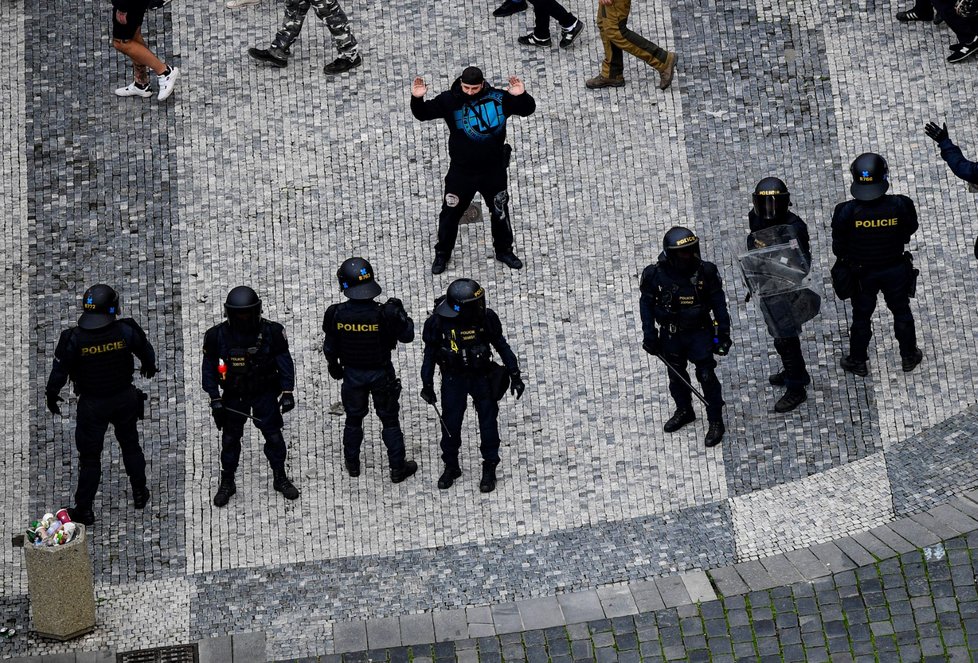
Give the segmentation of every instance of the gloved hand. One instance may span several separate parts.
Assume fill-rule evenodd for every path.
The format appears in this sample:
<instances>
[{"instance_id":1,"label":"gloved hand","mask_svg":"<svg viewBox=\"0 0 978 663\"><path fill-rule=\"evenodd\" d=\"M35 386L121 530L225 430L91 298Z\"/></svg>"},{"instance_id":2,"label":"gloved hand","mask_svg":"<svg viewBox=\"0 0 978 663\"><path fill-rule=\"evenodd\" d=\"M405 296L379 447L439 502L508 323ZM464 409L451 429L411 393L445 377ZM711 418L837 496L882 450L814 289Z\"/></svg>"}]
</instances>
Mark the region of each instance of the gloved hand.
<instances>
[{"instance_id":1,"label":"gloved hand","mask_svg":"<svg viewBox=\"0 0 978 663\"><path fill-rule=\"evenodd\" d=\"M422 399L428 404L433 405L437 403L437 397L434 390L433 384L429 383L424 384L420 394Z\"/></svg>"},{"instance_id":2,"label":"gloved hand","mask_svg":"<svg viewBox=\"0 0 978 663\"><path fill-rule=\"evenodd\" d=\"M521 377L520 373L513 373L510 377L510 393L514 395L518 401L524 392L525 388L525 384Z\"/></svg>"},{"instance_id":3,"label":"gloved hand","mask_svg":"<svg viewBox=\"0 0 978 663\"><path fill-rule=\"evenodd\" d=\"M925 127L925 132L930 138L939 143L949 137L946 122L940 128L935 122L929 122Z\"/></svg>"},{"instance_id":4,"label":"gloved hand","mask_svg":"<svg viewBox=\"0 0 978 663\"><path fill-rule=\"evenodd\" d=\"M661 351L658 335L657 334L653 336L647 336L644 340L642 346L645 351L649 354L655 356L659 355Z\"/></svg>"},{"instance_id":5,"label":"gloved hand","mask_svg":"<svg viewBox=\"0 0 978 663\"><path fill-rule=\"evenodd\" d=\"M344 369L338 362L334 361L328 361L328 370L329 374L333 379L338 380L342 379L344 376Z\"/></svg>"},{"instance_id":6,"label":"gloved hand","mask_svg":"<svg viewBox=\"0 0 978 663\"><path fill-rule=\"evenodd\" d=\"M750 302L748 301L750 301L752 297L752 293L750 292L749 292L745 295L744 302L745 304Z\"/></svg>"},{"instance_id":7,"label":"gloved hand","mask_svg":"<svg viewBox=\"0 0 978 663\"><path fill-rule=\"evenodd\" d=\"M294 409L296 405L293 393L287 391L283 392L279 400L279 405L283 414L288 412Z\"/></svg>"},{"instance_id":8,"label":"gloved hand","mask_svg":"<svg viewBox=\"0 0 978 663\"><path fill-rule=\"evenodd\" d=\"M46 404L48 409L52 414L61 415L62 413L59 403L64 401L58 394L46 394Z\"/></svg>"},{"instance_id":9,"label":"gloved hand","mask_svg":"<svg viewBox=\"0 0 978 663\"><path fill-rule=\"evenodd\" d=\"M227 418L227 412L224 406L222 398L216 398L211 401L210 405L212 412L212 416L216 426L219 430L223 429Z\"/></svg>"},{"instance_id":10,"label":"gloved hand","mask_svg":"<svg viewBox=\"0 0 978 663\"><path fill-rule=\"evenodd\" d=\"M718 333L714 340L713 353L722 356L727 355L732 345L732 340L728 333Z\"/></svg>"},{"instance_id":11,"label":"gloved hand","mask_svg":"<svg viewBox=\"0 0 978 663\"><path fill-rule=\"evenodd\" d=\"M152 379L158 372L158 367L151 365L141 365L139 369L141 376L147 379Z\"/></svg>"},{"instance_id":12,"label":"gloved hand","mask_svg":"<svg viewBox=\"0 0 978 663\"><path fill-rule=\"evenodd\" d=\"M396 309L403 309L403 302L399 298L393 297L389 297L385 303L385 306L390 306Z\"/></svg>"}]
</instances>

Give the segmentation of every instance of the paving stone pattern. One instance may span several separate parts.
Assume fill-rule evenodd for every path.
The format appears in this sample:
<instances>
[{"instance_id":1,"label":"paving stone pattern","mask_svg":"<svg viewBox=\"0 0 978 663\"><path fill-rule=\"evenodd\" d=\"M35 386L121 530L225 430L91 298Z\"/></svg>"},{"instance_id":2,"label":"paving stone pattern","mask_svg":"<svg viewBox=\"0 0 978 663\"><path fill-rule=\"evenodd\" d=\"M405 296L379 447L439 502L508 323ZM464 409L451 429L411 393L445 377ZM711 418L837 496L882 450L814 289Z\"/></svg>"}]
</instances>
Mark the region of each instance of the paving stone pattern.
<instances>
[{"instance_id":1,"label":"paving stone pattern","mask_svg":"<svg viewBox=\"0 0 978 663\"><path fill-rule=\"evenodd\" d=\"M504 616L515 601L553 596L737 563L760 580L777 573L757 560L919 513L978 483L974 470L976 325L970 275L975 203L919 129L926 119L944 119L971 155L973 118L958 96L973 83L974 65L943 66L944 28L897 25L895 1L832 3L693 0L636 5L630 25L681 55L676 83L662 94L654 72L630 57L625 88L588 93L582 87L602 57L589 2L569 0L587 28L573 49L524 49L515 43L530 18L491 19L494 3L362 3L345 6L364 53L364 66L336 79L324 78L321 65L335 56L326 28L310 17L285 71L256 67L244 51L269 40L282 17L278 2L229 13L222 3L178 0L147 16L144 31L151 48L184 73L171 100L116 99L110 92L131 76L125 60L108 46L109 16L105 3L27 3L17 0L0 4L0 203L7 366L1 378L3 541L32 517L70 502L75 480L73 398L67 391L64 419L48 415L41 396L59 331L76 320L78 295L96 280L112 282L158 348L161 374L147 384L152 411L141 427L153 497L147 510L134 512L116 444L108 438L93 541L100 629L71 646L94 650L133 642L145 647L253 631L268 632L268 650L296 656L327 652L346 621L483 608ZM482 282L523 365L529 389L521 402L503 401L501 481L492 496L479 494L475 417L464 424L463 477L452 491L436 491L438 422L417 396L420 342L399 351L395 360L405 385L401 418L420 474L398 486L388 482L377 420L368 419L363 476L354 482L341 469L339 387L326 376L321 355L321 315L336 295L335 268L355 253L371 258L387 294L401 298L420 326L435 295L462 274ZM847 163L869 148L890 159L893 189L917 200L922 226L912 246L923 274L914 308L926 361L910 375L901 372L887 311L879 311L868 379L843 375L836 362L846 348L848 309L830 294L828 225L833 205L847 197ZM297 363L299 407L288 416L289 467L303 496L292 504L274 493L256 430L248 431L232 507L214 510L219 444L199 382L199 347L229 288L245 281L260 290L267 316L285 323ZM736 345L719 369L727 401L728 436L719 450L702 447L704 420L671 437L658 432L672 410L665 371L640 351L636 280L669 225L693 226L726 282ZM538 113L510 122L512 211L523 271L514 272L494 262L486 223L466 225L447 273L430 276L431 247L448 159L445 126L415 122L407 109L410 80L421 73L435 94L474 61L500 86L511 72L524 76ZM772 172L783 174L793 192L794 209L810 223L825 309L802 335L814 382L809 403L787 417L769 412L777 394L765 382L777 361L755 306L747 305L736 265L753 183ZM26 631L29 602L20 552L4 546L0 609ZM909 553L925 535L911 523L878 535ZM0 656L68 651L24 634ZM625 596L601 598L629 610Z\"/></svg>"}]
</instances>

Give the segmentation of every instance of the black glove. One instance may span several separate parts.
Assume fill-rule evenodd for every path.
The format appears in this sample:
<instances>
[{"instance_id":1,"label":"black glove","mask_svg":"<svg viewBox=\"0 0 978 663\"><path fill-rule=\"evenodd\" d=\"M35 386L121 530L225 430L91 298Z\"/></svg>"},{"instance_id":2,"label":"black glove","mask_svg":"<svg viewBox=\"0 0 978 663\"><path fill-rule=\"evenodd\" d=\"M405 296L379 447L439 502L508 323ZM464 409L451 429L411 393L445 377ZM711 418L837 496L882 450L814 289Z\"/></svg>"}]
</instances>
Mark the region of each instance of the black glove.
<instances>
[{"instance_id":1,"label":"black glove","mask_svg":"<svg viewBox=\"0 0 978 663\"><path fill-rule=\"evenodd\" d=\"M422 399L428 404L433 405L437 403L437 397L434 390L433 384L429 383L424 384L420 394Z\"/></svg>"},{"instance_id":2,"label":"black glove","mask_svg":"<svg viewBox=\"0 0 978 663\"><path fill-rule=\"evenodd\" d=\"M391 297L385 302L385 306L390 306L396 309L403 309L403 303L399 298Z\"/></svg>"},{"instance_id":3,"label":"black glove","mask_svg":"<svg viewBox=\"0 0 978 663\"><path fill-rule=\"evenodd\" d=\"M946 122L940 128L935 122L929 122L925 127L925 132L930 138L939 143L949 138Z\"/></svg>"},{"instance_id":4,"label":"black glove","mask_svg":"<svg viewBox=\"0 0 978 663\"><path fill-rule=\"evenodd\" d=\"M158 372L158 367L150 365L141 365L139 369L141 376L147 379L152 379Z\"/></svg>"},{"instance_id":5,"label":"black glove","mask_svg":"<svg viewBox=\"0 0 978 663\"><path fill-rule=\"evenodd\" d=\"M283 392L279 400L279 405L283 414L288 412L294 409L296 405L292 392L285 391L287 392Z\"/></svg>"},{"instance_id":6,"label":"black glove","mask_svg":"<svg viewBox=\"0 0 978 663\"><path fill-rule=\"evenodd\" d=\"M658 335L646 337L643 342L642 347L649 354L655 356L659 355L661 351Z\"/></svg>"},{"instance_id":7,"label":"black glove","mask_svg":"<svg viewBox=\"0 0 978 663\"><path fill-rule=\"evenodd\" d=\"M224 406L223 401L221 398L212 399L210 404L214 421L216 426L219 430L223 429L227 418L227 412Z\"/></svg>"},{"instance_id":8,"label":"black glove","mask_svg":"<svg viewBox=\"0 0 978 663\"><path fill-rule=\"evenodd\" d=\"M713 353L722 356L727 355L732 345L732 340L728 333L718 333L714 340Z\"/></svg>"},{"instance_id":9,"label":"black glove","mask_svg":"<svg viewBox=\"0 0 978 663\"><path fill-rule=\"evenodd\" d=\"M344 370L342 366L336 361L328 361L328 372L331 377L336 380L341 380L344 376Z\"/></svg>"},{"instance_id":10,"label":"black glove","mask_svg":"<svg viewBox=\"0 0 978 663\"><path fill-rule=\"evenodd\" d=\"M52 414L61 415L62 413L59 403L64 401L58 394L46 394L46 404L48 409Z\"/></svg>"},{"instance_id":11,"label":"black glove","mask_svg":"<svg viewBox=\"0 0 978 663\"><path fill-rule=\"evenodd\" d=\"M750 301L752 297L752 293L750 292L749 292L745 295L744 302L745 304L749 302Z\"/></svg>"},{"instance_id":12,"label":"black glove","mask_svg":"<svg viewBox=\"0 0 978 663\"><path fill-rule=\"evenodd\" d=\"M525 388L525 384L521 377L520 373L513 373L510 377L510 393L514 395L518 401L524 392Z\"/></svg>"}]
</instances>

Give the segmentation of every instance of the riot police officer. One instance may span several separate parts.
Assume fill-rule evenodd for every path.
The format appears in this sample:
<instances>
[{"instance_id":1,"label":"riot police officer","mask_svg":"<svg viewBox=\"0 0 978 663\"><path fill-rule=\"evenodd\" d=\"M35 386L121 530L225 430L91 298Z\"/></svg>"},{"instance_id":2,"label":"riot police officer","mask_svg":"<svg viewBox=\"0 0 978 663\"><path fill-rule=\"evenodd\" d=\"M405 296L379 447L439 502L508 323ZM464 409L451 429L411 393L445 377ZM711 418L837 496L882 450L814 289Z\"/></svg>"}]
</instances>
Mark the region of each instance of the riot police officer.
<instances>
[{"instance_id":1,"label":"riot police officer","mask_svg":"<svg viewBox=\"0 0 978 663\"><path fill-rule=\"evenodd\" d=\"M872 334L871 319L880 291L894 318L894 331L899 344L903 371L910 372L922 361L923 355L917 345L914 320L909 301L915 292L917 271L913 266L911 254L904 249L919 226L914 202L908 196L887 194L889 183L888 165L883 157L874 153L864 153L854 160L850 169L853 180L850 189L854 199L837 205L832 220L832 249L838 260L833 270L833 282L841 298L851 297L853 310L850 332L850 352L840 363L842 369L860 376L867 376L868 347Z\"/></svg>"},{"instance_id":2,"label":"riot police officer","mask_svg":"<svg viewBox=\"0 0 978 663\"><path fill-rule=\"evenodd\" d=\"M354 257L343 262L337 272L340 288L349 301L329 306L324 316L323 325L325 336L323 348L331 378L342 380L341 397L347 417L343 435L345 465L350 477L358 477L361 471L360 450L364 435L363 421L368 411L368 400L372 395L376 412L383 426L381 435L387 449L391 480L398 484L417 472L417 462L406 460L405 443L398 416L401 385L391 360L391 355L398 342L409 343L415 338L414 324L399 299L390 298L382 305L373 299L382 292L370 263L361 257Z\"/></svg>"},{"instance_id":3,"label":"riot police officer","mask_svg":"<svg viewBox=\"0 0 978 663\"><path fill-rule=\"evenodd\" d=\"M273 487L288 500L298 499L299 492L288 477L285 468L287 450L282 431L284 424L282 414L294 409L294 364L282 325L262 318L262 301L251 287L237 286L228 293L224 306L226 320L208 329L204 336L202 370L202 386L209 396L212 416L218 429L222 431L221 466L221 481L213 500L216 507L224 507L236 491L234 477L238 464L245 421L251 419L265 439L263 450L273 472Z\"/></svg>"},{"instance_id":4,"label":"riot police officer","mask_svg":"<svg viewBox=\"0 0 978 663\"><path fill-rule=\"evenodd\" d=\"M497 314L486 306L485 290L474 280L462 278L451 282L446 295L438 298L433 312L426 321L423 330L424 353L421 371L423 400L434 406L437 400L434 390L434 372L436 363L441 369L441 397L443 405L441 448L445 468L438 481L439 489L448 489L462 474L458 457L461 444L461 428L468 397L471 396L478 416L481 442L480 449L483 461L480 491L486 493L493 491L496 485L496 468L499 462L498 401L504 395L507 384L518 400L525 388L516 356L503 335L501 324ZM496 350L505 368L492 361L492 349Z\"/></svg>"},{"instance_id":5,"label":"riot police officer","mask_svg":"<svg viewBox=\"0 0 978 663\"><path fill-rule=\"evenodd\" d=\"M136 509L144 508L149 498L145 472L145 459L139 443L137 420L143 418L145 395L133 385L134 356L140 359L140 375L151 379L157 372L155 351L141 327L131 318L116 319L120 311L120 298L112 287L99 283L85 291L82 300L82 312L77 326L62 331L55 353L54 364L45 389L47 407L54 414L61 415L59 392L70 377L74 391L79 397L77 408L76 444L79 454L79 474L74 507L68 510L72 519L88 526L94 524L93 504L101 479L101 456L106 430L112 425L121 450L124 467L131 483L133 504Z\"/></svg>"},{"instance_id":6,"label":"riot police officer","mask_svg":"<svg viewBox=\"0 0 978 663\"><path fill-rule=\"evenodd\" d=\"M757 294L758 303L783 365L782 370L770 376L769 380L772 385L785 387L786 391L775 405L775 411L781 413L792 411L807 400L807 386L811 381L801 349L800 339L801 323L817 315L821 297L804 286L803 280L811 270L811 254L809 233L805 222L790 210L790 194L785 183L777 177L765 177L756 185L753 195L753 208L748 214L750 232L746 240L748 252L747 259L751 259L756 279L747 278L752 294ZM778 273L774 275L765 272L762 267L773 262ZM768 289L778 290L777 294L765 294ZM774 281L776 287L764 288ZM797 282L790 281L797 276Z\"/></svg>"},{"instance_id":7,"label":"riot police officer","mask_svg":"<svg viewBox=\"0 0 978 663\"><path fill-rule=\"evenodd\" d=\"M692 362L707 404L708 431L705 438L706 447L718 445L725 432L722 411L724 405L721 386L715 371L716 363L712 354L726 355L731 347L730 320L718 270L714 264L701 259L699 241L695 234L687 228L677 226L670 229L663 238L663 250L657 261L646 267L641 278L640 312L643 330L643 349L650 354L661 358L669 370L669 388L677 409L665 424L663 430L670 433L679 430L696 419L692 405L687 362Z\"/></svg>"}]
</instances>

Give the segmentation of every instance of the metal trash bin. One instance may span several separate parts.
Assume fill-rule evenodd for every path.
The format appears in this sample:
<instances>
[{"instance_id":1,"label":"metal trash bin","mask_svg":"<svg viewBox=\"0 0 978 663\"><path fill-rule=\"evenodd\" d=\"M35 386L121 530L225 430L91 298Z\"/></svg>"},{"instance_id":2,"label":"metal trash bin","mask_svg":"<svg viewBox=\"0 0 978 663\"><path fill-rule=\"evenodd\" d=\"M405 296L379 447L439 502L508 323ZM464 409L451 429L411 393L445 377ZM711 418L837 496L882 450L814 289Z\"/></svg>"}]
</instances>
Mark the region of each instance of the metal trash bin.
<instances>
[{"instance_id":1,"label":"metal trash bin","mask_svg":"<svg viewBox=\"0 0 978 663\"><path fill-rule=\"evenodd\" d=\"M77 531L75 536L69 543L53 547L24 545L29 597L34 631L37 635L62 641L72 639L92 631L96 624L94 585L91 558L87 542L87 533L83 524L76 523Z\"/></svg>"}]
</instances>

